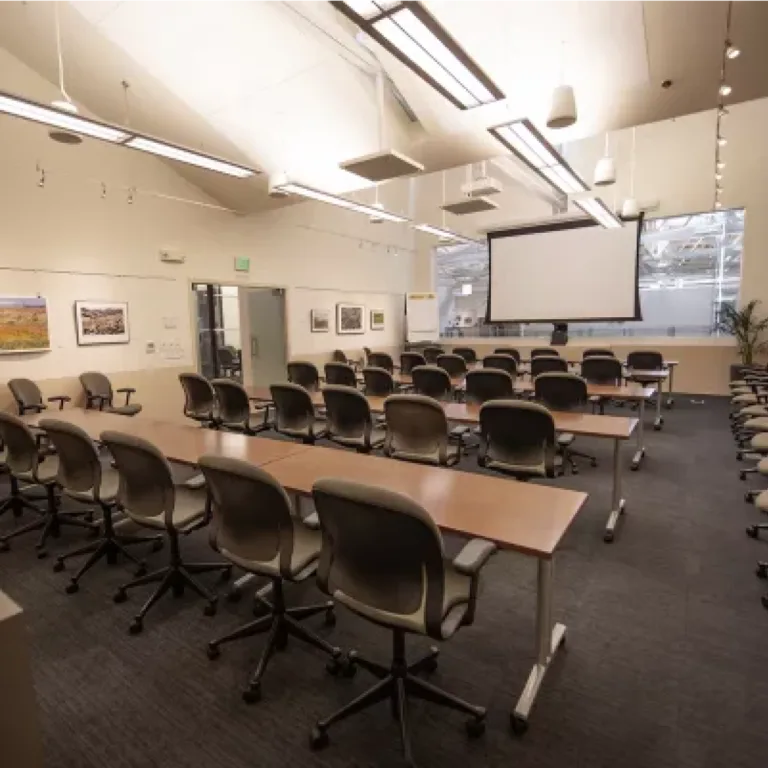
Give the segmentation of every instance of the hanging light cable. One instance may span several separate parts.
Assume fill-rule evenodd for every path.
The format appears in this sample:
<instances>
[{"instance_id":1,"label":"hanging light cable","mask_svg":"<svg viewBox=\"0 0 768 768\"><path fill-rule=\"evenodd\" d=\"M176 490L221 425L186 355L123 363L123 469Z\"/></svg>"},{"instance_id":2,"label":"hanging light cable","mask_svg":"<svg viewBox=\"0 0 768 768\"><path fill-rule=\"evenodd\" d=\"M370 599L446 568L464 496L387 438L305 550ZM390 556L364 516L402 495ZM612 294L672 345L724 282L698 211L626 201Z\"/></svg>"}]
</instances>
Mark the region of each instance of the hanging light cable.
<instances>
[{"instance_id":1,"label":"hanging light cable","mask_svg":"<svg viewBox=\"0 0 768 768\"><path fill-rule=\"evenodd\" d=\"M714 159L714 197L713 204L715 209L719 209L723 206L720 197L722 189L723 171L725 163L722 159L722 152L727 143L727 139L723 136L724 118L730 113L724 104L724 99L731 93L732 88L726 81L726 70L728 61L737 57L740 52L731 41L732 2L728 2L726 17L725 33L723 45L718 93L718 102L716 114L715 148Z\"/></svg>"},{"instance_id":2,"label":"hanging light cable","mask_svg":"<svg viewBox=\"0 0 768 768\"><path fill-rule=\"evenodd\" d=\"M625 218L633 218L639 216L639 206L635 196L635 175L636 153L636 127L632 127L632 140L630 164L630 195L623 203L621 215Z\"/></svg>"},{"instance_id":3,"label":"hanging light cable","mask_svg":"<svg viewBox=\"0 0 768 768\"><path fill-rule=\"evenodd\" d=\"M78 115L78 110L66 90L64 79L64 69L59 14L59 3L54 3L54 13L59 89L62 98L51 102L52 106L71 114ZM82 137L76 133L60 128L54 128L48 131L49 137L56 142L71 145L77 145L82 143Z\"/></svg>"}]
</instances>

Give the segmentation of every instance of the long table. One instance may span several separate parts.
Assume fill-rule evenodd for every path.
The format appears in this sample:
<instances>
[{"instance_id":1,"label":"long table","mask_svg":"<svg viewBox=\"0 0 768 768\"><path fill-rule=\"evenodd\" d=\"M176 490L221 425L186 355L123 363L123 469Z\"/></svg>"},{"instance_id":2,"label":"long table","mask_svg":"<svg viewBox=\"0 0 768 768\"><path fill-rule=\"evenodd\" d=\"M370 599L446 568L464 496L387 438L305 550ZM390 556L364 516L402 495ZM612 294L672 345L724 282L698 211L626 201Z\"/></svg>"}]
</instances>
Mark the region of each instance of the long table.
<instances>
[{"instance_id":1,"label":"long table","mask_svg":"<svg viewBox=\"0 0 768 768\"><path fill-rule=\"evenodd\" d=\"M537 559L536 660L512 714L513 725L518 731L525 728L542 682L565 636L566 626L553 620L554 555L567 531L588 498L585 493L538 485L517 482L443 468L400 462L395 465L391 460L352 452L253 437L161 422L140 415L129 417L71 408L56 412L56 418L81 426L96 441L104 430L116 430L142 437L155 444L168 459L186 464L194 463L193 454L220 452L225 455L268 466L268 470L292 495L309 496L315 481L322 477L333 476L384 487L405 494L423 506L440 528L466 536L486 538L504 548L528 555ZM36 414L23 417L29 425L37 425L45 415Z\"/></svg>"}]
</instances>

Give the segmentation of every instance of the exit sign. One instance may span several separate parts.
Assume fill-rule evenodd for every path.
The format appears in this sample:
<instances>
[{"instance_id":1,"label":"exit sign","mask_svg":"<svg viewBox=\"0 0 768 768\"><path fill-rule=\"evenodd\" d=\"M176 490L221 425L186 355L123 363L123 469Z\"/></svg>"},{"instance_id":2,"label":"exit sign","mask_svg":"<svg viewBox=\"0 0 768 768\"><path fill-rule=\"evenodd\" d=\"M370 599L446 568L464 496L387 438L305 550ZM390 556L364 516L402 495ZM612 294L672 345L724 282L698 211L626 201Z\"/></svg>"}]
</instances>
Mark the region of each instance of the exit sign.
<instances>
[{"instance_id":1,"label":"exit sign","mask_svg":"<svg viewBox=\"0 0 768 768\"><path fill-rule=\"evenodd\" d=\"M250 266L250 257L235 257L235 271L240 272L249 272Z\"/></svg>"}]
</instances>

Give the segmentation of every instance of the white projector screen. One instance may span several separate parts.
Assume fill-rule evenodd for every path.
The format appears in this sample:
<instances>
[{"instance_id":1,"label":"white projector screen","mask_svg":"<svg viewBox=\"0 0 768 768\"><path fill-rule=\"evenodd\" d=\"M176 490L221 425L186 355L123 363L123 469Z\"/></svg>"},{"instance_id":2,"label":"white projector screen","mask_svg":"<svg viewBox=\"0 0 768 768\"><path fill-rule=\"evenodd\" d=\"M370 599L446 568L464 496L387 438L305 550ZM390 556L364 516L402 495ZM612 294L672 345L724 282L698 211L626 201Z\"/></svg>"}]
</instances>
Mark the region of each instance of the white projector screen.
<instances>
[{"instance_id":1,"label":"white projector screen","mask_svg":"<svg viewBox=\"0 0 768 768\"><path fill-rule=\"evenodd\" d=\"M566 322L639 320L638 264L639 236L642 219L625 222L622 228L607 229L590 220L578 220L488 233L490 273L487 322Z\"/></svg>"}]
</instances>

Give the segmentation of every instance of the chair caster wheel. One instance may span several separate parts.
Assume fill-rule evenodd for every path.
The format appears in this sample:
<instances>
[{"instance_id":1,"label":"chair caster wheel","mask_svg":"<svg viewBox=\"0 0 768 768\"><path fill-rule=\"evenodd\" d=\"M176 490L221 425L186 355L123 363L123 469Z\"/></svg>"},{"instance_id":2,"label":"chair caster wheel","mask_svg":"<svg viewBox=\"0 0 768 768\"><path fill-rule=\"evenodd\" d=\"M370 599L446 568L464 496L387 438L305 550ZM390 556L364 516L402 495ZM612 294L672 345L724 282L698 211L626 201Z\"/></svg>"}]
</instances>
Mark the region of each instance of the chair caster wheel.
<instances>
[{"instance_id":1,"label":"chair caster wheel","mask_svg":"<svg viewBox=\"0 0 768 768\"><path fill-rule=\"evenodd\" d=\"M205 606L204 611L204 615L210 617L215 616L217 611L217 604L214 600Z\"/></svg>"},{"instance_id":2,"label":"chair caster wheel","mask_svg":"<svg viewBox=\"0 0 768 768\"><path fill-rule=\"evenodd\" d=\"M137 578L140 578L146 575L147 571L147 569L146 564L141 564L136 570L133 575Z\"/></svg>"},{"instance_id":3,"label":"chair caster wheel","mask_svg":"<svg viewBox=\"0 0 768 768\"><path fill-rule=\"evenodd\" d=\"M739 479L743 481L747 480L746 479L746 472L742 470L740 471L739 472Z\"/></svg>"},{"instance_id":4,"label":"chair caster wheel","mask_svg":"<svg viewBox=\"0 0 768 768\"><path fill-rule=\"evenodd\" d=\"M437 656L433 656L426 660L425 661L422 669L426 674L431 674L437 671L438 667L438 663Z\"/></svg>"},{"instance_id":5,"label":"chair caster wheel","mask_svg":"<svg viewBox=\"0 0 768 768\"><path fill-rule=\"evenodd\" d=\"M743 460L741 453L737 453L737 455L736 460L740 462Z\"/></svg>"},{"instance_id":6,"label":"chair caster wheel","mask_svg":"<svg viewBox=\"0 0 768 768\"><path fill-rule=\"evenodd\" d=\"M485 732L485 722L484 718L480 719L476 718L471 718L466 722L465 726L468 737L473 739L481 737Z\"/></svg>"},{"instance_id":7,"label":"chair caster wheel","mask_svg":"<svg viewBox=\"0 0 768 768\"><path fill-rule=\"evenodd\" d=\"M310 749L315 750L319 750L325 748L329 742L329 738L327 732L316 726L314 726L310 734L309 741Z\"/></svg>"},{"instance_id":8,"label":"chair caster wheel","mask_svg":"<svg viewBox=\"0 0 768 768\"><path fill-rule=\"evenodd\" d=\"M62 560L58 560L54 563L53 567L53 571L56 572L60 572L64 570L64 563Z\"/></svg>"},{"instance_id":9,"label":"chair caster wheel","mask_svg":"<svg viewBox=\"0 0 768 768\"><path fill-rule=\"evenodd\" d=\"M608 543L613 542L614 538L614 533L611 531L606 531L603 536L603 538L604 542Z\"/></svg>"},{"instance_id":10,"label":"chair caster wheel","mask_svg":"<svg viewBox=\"0 0 768 768\"><path fill-rule=\"evenodd\" d=\"M10 550L10 546L7 542L3 541L1 542L0 543L0 552L6 552Z\"/></svg>"},{"instance_id":11,"label":"chair caster wheel","mask_svg":"<svg viewBox=\"0 0 768 768\"><path fill-rule=\"evenodd\" d=\"M597 459L591 459L591 463L590 461L591 467L595 468L598 466L598 462Z\"/></svg>"},{"instance_id":12,"label":"chair caster wheel","mask_svg":"<svg viewBox=\"0 0 768 768\"><path fill-rule=\"evenodd\" d=\"M126 590L119 589L113 597L113 602L118 603L118 604L127 601L128 597Z\"/></svg>"},{"instance_id":13,"label":"chair caster wheel","mask_svg":"<svg viewBox=\"0 0 768 768\"><path fill-rule=\"evenodd\" d=\"M66 594L76 594L79 590L79 586L77 582L70 582L65 589Z\"/></svg>"},{"instance_id":14,"label":"chair caster wheel","mask_svg":"<svg viewBox=\"0 0 768 768\"><path fill-rule=\"evenodd\" d=\"M248 688L243 691L242 697L245 702L249 704L256 703L261 700L261 691L260 682L250 684Z\"/></svg>"},{"instance_id":15,"label":"chair caster wheel","mask_svg":"<svg viewBox=\"0 0 768 768\"><path fill-rule=\"evenodd\" d=\"M215 660L219 658L221 654L221 652L218 646L213 644L214 643L209 643L206 652L209 660Z\"/></svg>"},{"instance_id":16,"label":"chair caster wheel","mask_svg":"<svg viewBox=\"0 0 768 768\"><path fill-rule=\"evenodd\" d=\"M161 539L157 539L159 540L154 541L151 547L151 550L153 553L161 551L164 547L164 541Z\"/></svg>"},{"instance_id":17,"label":"chair caster wheel","mask_svg":"<svg viewBox=\"0 0 768 768\"><path fill-rule=\"evenodd\" d=\"M745 492L744 498L747 503L752 503L753 499L751 492L747 492L746 494Z\"/></svg>"},{"instance_id":18,"label":"chair caster wheel","mask_svg":"<svg viewBox=\"0 0 768 768\"><path fill-rule=\"evenodd\" d=\"M230 580L232 573L232 567L228 567L221 571L220 578L220 582L226 582Z\"/></svg>"},{"instance_id":19,"label":"chair caster wheel","mask_svg":"<svg viewBox=\"0 0 768 768\"><path fill-rule=\"evenodd\" d=\"M746 529L746 534L750 537L756 539L758 538L758 530L757 526L751 526Z\"/></svg>"},{"instance_id":20,"label":"chair caster wheel","mask_svg":"<svg viewBox=\"0 0 768 768\"><path fill-rule=\"evenodd\" d=\"M353 678L357 672L357 667L354 663L351 657L342 655L341 651L338 651L338 654L332 657L326 664L326 670L329 675L336 677L342 677L348 679Z\"/></svg>"},{"instance_id":21,"label":"chair caster wheel","mask_svg":"<svg viewBox=\"0 0 768 768\"><path fill-rule=\"evenodd\" d=\"M756 577L763 579L768 579L768 563L759 563L756 570Z\"/></svg>"},{"instance_id":22,"label":"chair caster wheel","mask_svg":"<svg viewBox=\"0 0 768 768\"><path fill-rule=\"evenodd\" d=\"M326 610L325 614L324 621L325 626L330 627L335 627L337 622L336 616L332 607L331 607Z\"/></svg>"},{"instance_id":23,"label":"chair caster wheel","mask_svg":"<svg viewBox=\"0 0 768 768\"><path fill-rule=\"evenodd\" d=\"M528 721L514 714L512 714L510 718L510 722L511 728L514 734L520 736L524 735L528 729Z\"/></svg>"},{"instance_id":24,"label":"chair caster wheel","mask_svg":"<svg viewBox=\"0 0 768 768\"><path fill-rule=\"evenodd\" d=\"M48 554L47 550L43 549L40 549L37 553L37 555L36 555L38 559L43 559L47 558Z\"/></svg>"},{"instance_id":25,"label":"chair caster wheel","mask_svg":"<svg viewBox=\"0 0 768 768\"><path fill-rule=\"evenodd\" d=\"M143 623L141 619L134 619L129 626L129 634L134 635L140 634L143 629Z\"/></svg>"},{"instance_id":26,"label":"chair caster wheel","mask_svg":"<svg viewBox=\"0 0 768 768\"><path fill-rule=\"evenodd\" d=\"M232 603L237 603L241 601L243 595L241 591L237 589L232 589L227 593L226 598L227 602Z\"/></svg>"}]
</instances>

